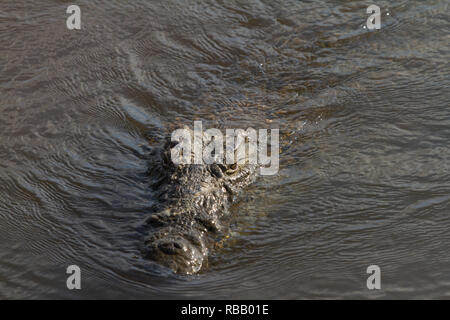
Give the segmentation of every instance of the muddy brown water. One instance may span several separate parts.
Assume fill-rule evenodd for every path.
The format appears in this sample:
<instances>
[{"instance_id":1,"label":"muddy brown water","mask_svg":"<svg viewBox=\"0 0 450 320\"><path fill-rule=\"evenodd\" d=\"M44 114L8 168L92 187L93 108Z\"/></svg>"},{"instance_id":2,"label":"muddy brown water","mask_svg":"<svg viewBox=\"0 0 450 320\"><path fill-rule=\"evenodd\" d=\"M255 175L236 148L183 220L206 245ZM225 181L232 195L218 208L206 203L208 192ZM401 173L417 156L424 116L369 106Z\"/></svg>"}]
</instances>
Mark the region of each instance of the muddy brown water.
<instances>
[{"instance_id":1,"label":"muddy brown water","mask_svg":"<svg viewBox=\"0 0 450 320\"><path fill-rule=\"evenodd\" d=\"M448 298L450 294L450 90L450 18L449 1L378 1L382 14L380 31L365 30L367 1L127 1L119 0L77 1L82 11L82 30L69 31L66 27L68 1L1 0L0 13L0 298L380 298ZM275 126L284 134L279 174L261 178L244 193L241 201L233 209L236 219L231 236L211 253L208 267L196 276L176 276L142 258L142 225L154 201L148 169L149 151L173 128L182 124L193 125L193 120L203 120L208 127L226 123L238 128ZM69 291L66 287L66 267L75 263L82 269L82 291ZM382 290L370 291L366 288L366 268L374 263L382 269Z\"/></svg>"}]
</instances>

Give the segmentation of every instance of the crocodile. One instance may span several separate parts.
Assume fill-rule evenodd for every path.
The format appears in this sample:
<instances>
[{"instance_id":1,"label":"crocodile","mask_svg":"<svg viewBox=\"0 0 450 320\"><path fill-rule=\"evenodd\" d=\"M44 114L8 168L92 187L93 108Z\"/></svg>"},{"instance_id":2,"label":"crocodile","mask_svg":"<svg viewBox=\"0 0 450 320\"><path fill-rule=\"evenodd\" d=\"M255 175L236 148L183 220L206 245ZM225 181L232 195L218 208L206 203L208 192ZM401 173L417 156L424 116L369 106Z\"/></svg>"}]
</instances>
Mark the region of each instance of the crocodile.
<instances>
[{"instance_id":1,"label":"crocodile","mask_svg":"<svg viewBox=\"0 0 450 320\"><path fill-rule=\"evenodd\" d=\"M147 221L150 231L144 242L144 247L146 258L171 269L177 274L195 274L207 265L208 254L220 236L224 234L230 226L232 219L230 208L238 199L242 191L255 180L258 174L257 165L246 161L244 165L237 161L231 165L218 163L206 164L175 164L171 158L171 151L178 143L173 141L167 141L163 147L156 153L156 160L152 163L150 174L156 178L152 186L157 200ZM243 155L247 161L250 156L250 150ZM236 142L235 151L239 147ZM241 143L246 143L244 139Z\"/></svg>"}]
</instances>

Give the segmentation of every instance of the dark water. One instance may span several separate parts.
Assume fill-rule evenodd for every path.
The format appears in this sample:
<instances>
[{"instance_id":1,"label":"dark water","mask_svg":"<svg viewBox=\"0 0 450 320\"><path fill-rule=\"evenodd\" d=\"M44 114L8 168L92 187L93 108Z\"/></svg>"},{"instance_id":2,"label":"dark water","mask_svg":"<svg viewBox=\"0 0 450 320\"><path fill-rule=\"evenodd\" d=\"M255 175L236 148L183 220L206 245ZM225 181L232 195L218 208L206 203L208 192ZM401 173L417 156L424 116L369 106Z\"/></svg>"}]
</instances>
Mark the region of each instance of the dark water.
<instances>
[{"instance_id":1,"label":"dark water","mask_svg":"<svg viewBox=\"0 0 450 320\"><path fill-rule=\"evenodd\" d=\"M125 1L121 0L77 1L82 11L82 31L69 31L66 27L68 1L1 0L0 13L0 298L450 298L450 90L450 1L376 1L382 11L381 30L371 32L365 28L367 1ZM161 270L141 257L142 225L154 200L148 175L149 151L171 130L183 124L193 125L193 120L202 120L211 125L226 121L240 128L277 126L283 134L279 175L262 178L247 190L241 202L233 209L237 218L231 237L212 253L207 270L196 276L180 277ZM82 268L82 291L66 290L66 268L73 263ZM366 287L366 268L373 263L381 267L382 290L370 292Z\"/></svg>"}]
</instances>

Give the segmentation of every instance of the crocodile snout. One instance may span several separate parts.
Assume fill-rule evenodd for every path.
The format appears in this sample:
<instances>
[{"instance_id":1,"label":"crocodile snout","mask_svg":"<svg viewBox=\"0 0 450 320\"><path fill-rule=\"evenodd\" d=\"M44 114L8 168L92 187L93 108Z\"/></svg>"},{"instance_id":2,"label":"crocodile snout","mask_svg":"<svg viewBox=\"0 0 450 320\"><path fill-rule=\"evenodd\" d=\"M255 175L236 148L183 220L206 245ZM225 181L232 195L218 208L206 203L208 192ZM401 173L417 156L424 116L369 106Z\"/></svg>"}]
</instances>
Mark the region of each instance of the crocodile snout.
<instances>
[{"instance_id":1,"label":"crocodile snout","mask_svg":"<svg viewBox=\"0 0 450 320\"><path fill-rule=\"evenodd\" d=\"M176 235L166 234L159 232L146 241L148 256L150 259L173 270L177 273L188 274L195 274L201 269L206 259L206 255L202 248L195 245L190 241L181 235Z\"/></svg>"}]
</instances>

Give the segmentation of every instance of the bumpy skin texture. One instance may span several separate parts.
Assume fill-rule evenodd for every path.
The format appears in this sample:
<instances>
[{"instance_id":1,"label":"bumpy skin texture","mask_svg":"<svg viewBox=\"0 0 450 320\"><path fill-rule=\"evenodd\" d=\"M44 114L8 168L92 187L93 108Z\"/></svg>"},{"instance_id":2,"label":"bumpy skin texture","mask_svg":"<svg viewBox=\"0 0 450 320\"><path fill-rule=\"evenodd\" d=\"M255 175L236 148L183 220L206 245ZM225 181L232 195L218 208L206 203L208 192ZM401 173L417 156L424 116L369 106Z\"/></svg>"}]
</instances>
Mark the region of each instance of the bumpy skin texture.
<instances>
[{"instance_id":1,"label":"bumpy skin texture","mask_svg":"<svg viewBox=\"0 0 450 320\"><path fill-rule=\"evenodd\" d=\"M158 201L153 214L149 217L148 222L152 229L145 242L146 253L148 258L181 274L195 274L206 264L208 253L219 235L228 228L231 220L229 207L237 199L237 195L248 185L253 182L256 176L256 166L247 164L243 165L237 165L213 164L209 165L181 164L174 164L170 158L170 150L175 144L171 142L166 144L159 154L158 160L151 170L151 174L155 175L159 178L153 187L157 193Z\"/></svg>"}]
</instances>

